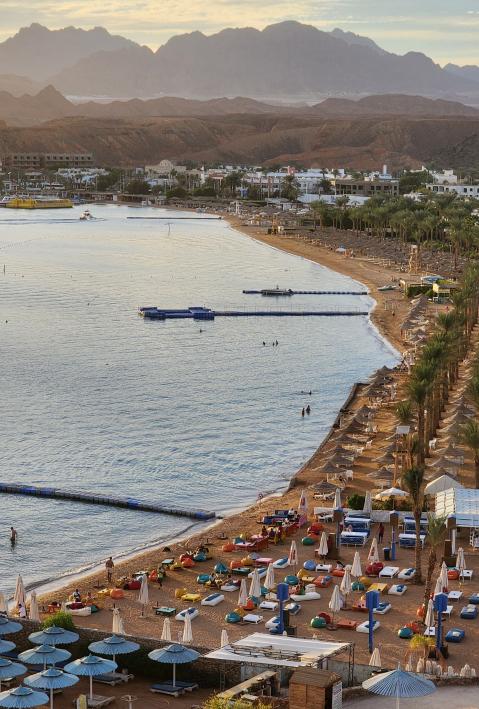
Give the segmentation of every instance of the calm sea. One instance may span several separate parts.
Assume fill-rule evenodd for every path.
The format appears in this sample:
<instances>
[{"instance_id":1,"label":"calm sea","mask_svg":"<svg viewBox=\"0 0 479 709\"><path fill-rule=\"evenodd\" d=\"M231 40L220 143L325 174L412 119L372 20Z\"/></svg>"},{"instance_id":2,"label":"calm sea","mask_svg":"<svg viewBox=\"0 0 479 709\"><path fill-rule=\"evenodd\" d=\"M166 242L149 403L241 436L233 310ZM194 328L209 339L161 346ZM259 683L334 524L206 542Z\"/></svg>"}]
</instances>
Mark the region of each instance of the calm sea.
<instances>
[{"instance_id":1,"label":"calm sea","mask_svg":"<svg viewBox=\"0 0 479 709\"><path fill-rule=\"evenodd\" d=\"M256 242L230 228L224 221L178 219L185 213L112 206L92 206L94 221L80 222L81 209L41 212L0 210L0 480L74 488L227 512L255 500L259 493L281 488L319 444L354 382L364 379L380 366L396 362L395 352L375 333L367 318L227 318L200 324L190 321L148 322L137 316L138 305L233 307L264 307L264 297L243 295L241 290L277 286L298 289L348 289L358 284L327 269ZM187 519L54 500L0 496L0 590L11 590L17 572L28 582L36 582L177 535L189 524ZM296 296L267 302L265 306L350 308L373 304L368 297ZM9 544L9 525L18 529L19 542L13 551ZM140 216L168 216L162 221L131 219ZM300 410L309 402L313 413L303 419Z\"/></svg>"}]
</instances>

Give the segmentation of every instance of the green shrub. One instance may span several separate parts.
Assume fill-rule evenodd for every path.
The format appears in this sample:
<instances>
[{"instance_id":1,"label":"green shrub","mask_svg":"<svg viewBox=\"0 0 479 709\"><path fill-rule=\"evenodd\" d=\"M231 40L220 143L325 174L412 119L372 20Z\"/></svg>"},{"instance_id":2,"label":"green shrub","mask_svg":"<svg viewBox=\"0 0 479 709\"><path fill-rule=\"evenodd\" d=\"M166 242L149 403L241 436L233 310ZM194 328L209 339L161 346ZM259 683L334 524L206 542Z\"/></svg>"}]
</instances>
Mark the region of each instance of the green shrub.
<instances>
[{"instance_id":1,"label":"green shrub","mask_svg":"<svg viewBox=\"0 0 479 709\"><path fill-rule=\"evenodd\" d=\"M62 611L58 611L44 620L42 624L43 629L48 627L55 626L60 627L66 630L70 630L75 631L75 623L74 625L72 614L67 612Z\"/></svg>"},{"instance_id":2,"label":"green shrub","mask_svg":"<svg viewBox=\"0 0 479 709\"><path fill-rule=\"evenodd\" d=\"M347 500L347 505L350 509L357 510L362 510L364 506L365 496L356 493L349 496Z\"/></svg>"}]
</instances>

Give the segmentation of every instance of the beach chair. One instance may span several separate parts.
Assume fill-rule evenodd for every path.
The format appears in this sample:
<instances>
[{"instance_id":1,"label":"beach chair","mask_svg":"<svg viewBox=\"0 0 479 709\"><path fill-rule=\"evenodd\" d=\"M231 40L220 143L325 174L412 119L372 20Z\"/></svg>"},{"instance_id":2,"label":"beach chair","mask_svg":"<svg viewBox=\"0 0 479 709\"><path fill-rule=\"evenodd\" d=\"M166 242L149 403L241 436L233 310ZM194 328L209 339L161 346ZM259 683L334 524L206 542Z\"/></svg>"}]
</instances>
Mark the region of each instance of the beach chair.
<instances>
[{"instance_id":1,"label":"beach chair","mask_svg":"<svg viewBox=\"0 0 479 709\"><path fill-rule=\"evenodd\" d=\"M213 593L206 597L201 601L201 605L206 606L215 606L225 600L225 598L223 594L219 593Z\"/></svg>"},{"instance_id":2,"label":"beach chair","mask_svg":"<svg viewBox=\"0 0 479 709\"><path fill-rule=\"evenodd\" d=\"M387 592L389 588L388 584L379 582L371 585L369 588L370 591L376 591L380 593L385 593Z\"/></svg>"},{"instance_id":3,"label":"beach chair","mask_svg":"<svg viewBox=\"0 0 479 709\"><path fill-rule=\"evenodd\" d=\"M368 634L369 632L369 621L365 621L357 626L356 628L356 632ZM373 632L375 632L380 627L380 623L378 620L374 620L373 627Z\"/></svg>"},{"instance_id":4,"label":"beach chair","mask_svg":"<svg viewBox=\"0 0 479 709\"><path fill-rule=\"evenodd\" d=\"M409 580L413 578L416 574L416 569L414 568L405 568L400 571L398 575L398 578L404 580Z\"/></svg>"},{"instance_id":5,"label":"beach chair","mask_svg":"<svg viewBox=\"0 0 479 709\"><path fill-rule=\"evenodd\" d=\"M93 681L99 683L106 684L110 686L115 686L118 684L126 683L130 680L134 679L134 675L126 673L118 672L111 672L107 673L93 677Z\"/></svg>"},{"instance_id":6,"label":"beach chair","mask_svg":"<svg viewBox=\"0 0 479 709\"><path fill-rule=\"evenodd\" d=\"M382 578L392 578L398 574L400 569L398 568L400 567L390 566L385 566L379 573L379 577Z\"/></svg>"},{"instance_id":7,"label":"beach chair","mask_svg":"<svg viewBox=\"0 0 479 709\"><path fill-rule=\"evenodd\" d=\"M262 622L264 616L251 613L250 613L246 615L242 619L244 623L258 624L258 623Z\"/></svg>"},{"instance_id":8,"label":"beach chair","mask_svg":"<svg viewBox=\"0 0 479 709\"><path fill-rule=\"evenodd\" d=\"M102 707L106 706L114 701L116 697L108 697L100 695L94 695L92 696L87 696L87 706L94 708Z\"/></svg>"},{"instance_id":9,"label":"beach chair","mask_svg":"<svg viewBox=\"0 0 479 709\"><path fill-rule=\"evenodd\" d=\"M395 595L402 596L407 590L407 585L405 584L394 584L389 588L388 593L390 595Z\"/></svg>"},{"instance_id":10,"label":"beach chair","mask_svg":"<svg viewBox=\"0 0 479 709\"><path fill-rule=\"evenodd\" d=\"M377 614L384 615L390 611L392 607L391 603L385 602L381 602L374 610L373 612Z\"/></svg>"},{"instance_id":11,"label":"beach chair","mask_svg":"<svg viewBox=\"0 0 479 709\"><path fill-rule=\"evenodd\" d=\"M450 591L448 594L448 600L453 601L457 601L461 599L463 595L463 592L459 590L453 590L455 591Z\"/></svg>"},{"instance_id":12,"label":"beach chair","mask_svg":"<svg viewBox=\"0 0 479 709\"><path fill-rule=\"evenodd\" d=\"M150 691L154 693L158 693L163 694L174 697L177 697L185 693L185 689L179 686L175 686L174 688L172 684L164 683L157 683L149 687Z\"/></svg>"},{"instance_id":13,"label":"beach chair","mask_svg":"<svg viewBox=\"0 0 479 709\"><path fill-rule=\"evenodd\" d=\"M278 607L278 602L270 601L262 601L258 607L262 610L272 611L276 611Z\"/></svg>"},{"instance_id":14,"label":"beach chair","mask_svg":"<svg viewBox=\"0 0 479 709\"><path fill-rule=\"evenodd\" d=\"M198 593L185 593L181 598L181 600L189 602L197 602L201 600L201 595Z\"/></svg>"}]
</instances>

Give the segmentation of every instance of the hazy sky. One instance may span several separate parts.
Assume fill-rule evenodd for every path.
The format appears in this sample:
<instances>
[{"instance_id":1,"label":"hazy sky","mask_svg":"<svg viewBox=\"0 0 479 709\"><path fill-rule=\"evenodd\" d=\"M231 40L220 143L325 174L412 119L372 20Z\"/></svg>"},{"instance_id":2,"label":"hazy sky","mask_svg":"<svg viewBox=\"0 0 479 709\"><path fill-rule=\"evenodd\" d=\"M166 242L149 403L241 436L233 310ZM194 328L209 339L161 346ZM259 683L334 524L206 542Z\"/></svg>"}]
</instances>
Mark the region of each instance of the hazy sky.
<instances>
[{"instance_id":1,"label":"hazy sky","mask_svg":"<svg viewBox=\"0 0 479 709\"><path fill-rule=\"evenodd\" d=\"M387 50L400 53L412 50L423 51L439 63L453 62L479 64L479 0L202 0L52 0L0 0L0 40L15 33L19 27L38 21L53 29L71 25L89 28L98 25L104 26L112 32L123 35L155 49L172 35L197 30L209 34L225 27L253 26L261 29L267 24L292 19L312 24L321 29L329 30L337 26L372 38Z\"/></svg>"}]
</instances>

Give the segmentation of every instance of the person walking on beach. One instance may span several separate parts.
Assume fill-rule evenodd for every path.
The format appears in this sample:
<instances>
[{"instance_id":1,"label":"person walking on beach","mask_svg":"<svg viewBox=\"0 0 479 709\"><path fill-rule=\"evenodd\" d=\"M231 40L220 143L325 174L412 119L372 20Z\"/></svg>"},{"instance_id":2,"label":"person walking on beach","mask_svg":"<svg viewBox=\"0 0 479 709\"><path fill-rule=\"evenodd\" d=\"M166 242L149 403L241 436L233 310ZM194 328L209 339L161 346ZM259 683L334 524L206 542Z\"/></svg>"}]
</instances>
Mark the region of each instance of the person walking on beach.
<instances>
[{"instance_id":1,"label":"person walking on beach","mask_svg":"<svg viewBox=\"0 0 479 709\"><path fill-rule=\"evenodd\" d=\"M311 412L311 408L309 404L306 408L306 413L309 415Z\"/></svg>"},{"instance_id":2,"label":"person walking on beach","mask_svg":"<svg viewBox=\"0 0 479 709\"><path fill-rule=\"evenodd\" d=\"M107 572L107 580L109 584L110 582L111 584L113 575L114 563L112 557L110 556L108 560L106 561L105 565Z\"/></svg>"},{"instance_id":3,"label":"person walking on beach","mask_svg":"<svg viewBox=\"0 0 479 709\"><path fill-rule=\"evenodd\" d=\"M303 418L305 415L305 411L304 407L303 407L301 415L302 415Z\"/></svg>"},{"instance_id":4,"label":"person walking on beach","mask_svg":"<svg viewBox=\"0 0 479 709\"><path fill-rule=\"evenodd\" d=\"M382 545L385 530L384 526L382 522L380 522L378 529L378 543Z\"/></svg>"},{"instance_id":5,"label":"person walking on beach","mask_svg":"<svg viewBox=\"0 0 479 709\"><path fill-rule=\"evenodd\" d=\"M16 544L17 540L17 533L16 529L12 526L10 528L10 541L12 546L14 546Z\"/></svg>"}]
</instances>

